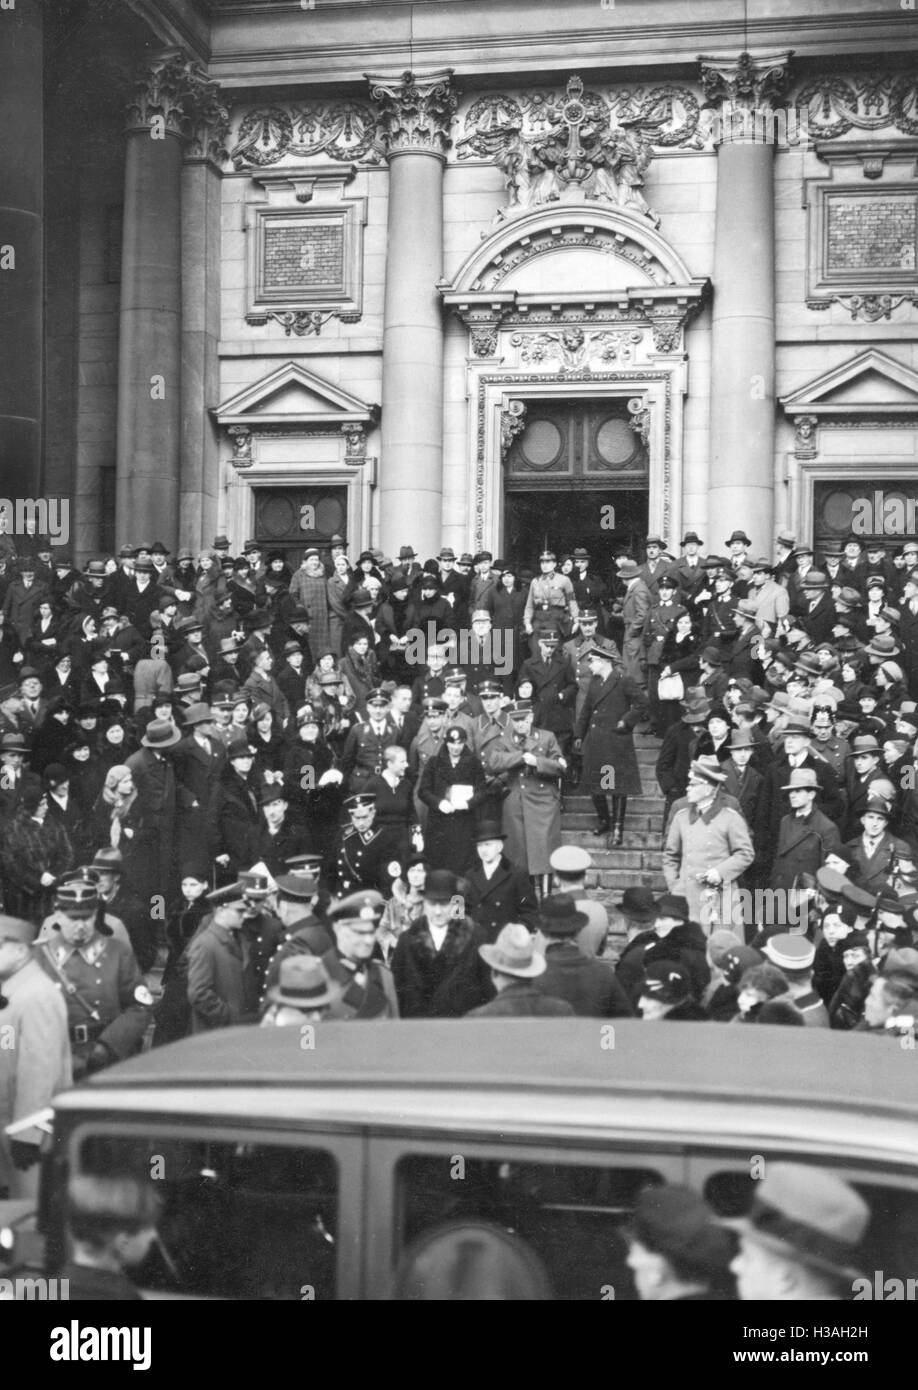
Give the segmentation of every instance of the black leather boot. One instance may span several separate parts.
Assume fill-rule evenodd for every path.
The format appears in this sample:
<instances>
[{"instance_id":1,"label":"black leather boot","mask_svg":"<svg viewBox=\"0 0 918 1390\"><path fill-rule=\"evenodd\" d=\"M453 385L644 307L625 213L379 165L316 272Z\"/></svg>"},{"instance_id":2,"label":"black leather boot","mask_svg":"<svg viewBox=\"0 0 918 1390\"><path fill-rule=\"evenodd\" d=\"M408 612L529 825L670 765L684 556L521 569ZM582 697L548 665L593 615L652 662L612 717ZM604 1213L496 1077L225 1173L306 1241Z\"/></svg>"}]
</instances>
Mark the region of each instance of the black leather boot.
<instances>
[{"instance_id":1,"label":"black leather boot","mask_svg":"<svg viewBox=\"0 0 918 1390\"><path fill-rule=\"evenodd\" d=\"M597 822L591 829L591 833L598 835L608 834L611 828L608 804L605 795L593 795L592 800L597 816Z\"/></svg>"},{"instance_id":2,"label":"black leather boot","mask_svg":"<svg viewBox=\"0 0 918 1390\"><path fill-rule=\"evenodd\" d=\"M627 797L623 795L613 797L613 830L612 843L616 846L622 846L624 835L624 825L627 803Z\"/></svg>"}]
</instances>

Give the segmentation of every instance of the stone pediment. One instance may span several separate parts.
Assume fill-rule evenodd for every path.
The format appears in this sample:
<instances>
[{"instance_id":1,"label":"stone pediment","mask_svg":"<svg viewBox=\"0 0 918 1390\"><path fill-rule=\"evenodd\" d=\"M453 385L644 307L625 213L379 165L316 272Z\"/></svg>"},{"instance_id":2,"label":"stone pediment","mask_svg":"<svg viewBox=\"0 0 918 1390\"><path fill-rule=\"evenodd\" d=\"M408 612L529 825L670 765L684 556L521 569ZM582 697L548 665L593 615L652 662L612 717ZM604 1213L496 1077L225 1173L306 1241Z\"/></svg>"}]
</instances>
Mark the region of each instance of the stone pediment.
<instances>
[{"instance_id":1,"label":"stone pediment","mask_svg":"<svg viewBox=\"0 0 918 1390\"><path fill-rule=\"evenodd\" d=\"M379 405L365 402L329 382L295 362L288 362L216 407L213 414L221 427L244 426L251 430L261 426L325 429L349 423L369 425L379 417Z\"/></svg>"},{"instance_id":2,"label":"stone pediment","mask_svg":"<svg viewBox=\"0 0 918 1390\"><path fill-rule=\"evenodd\" d=\"M876 349L869 349L780 399L786 415L794 418L805 415L822 416L918 414L918 373Z\"/></svg>"}]
</instances>

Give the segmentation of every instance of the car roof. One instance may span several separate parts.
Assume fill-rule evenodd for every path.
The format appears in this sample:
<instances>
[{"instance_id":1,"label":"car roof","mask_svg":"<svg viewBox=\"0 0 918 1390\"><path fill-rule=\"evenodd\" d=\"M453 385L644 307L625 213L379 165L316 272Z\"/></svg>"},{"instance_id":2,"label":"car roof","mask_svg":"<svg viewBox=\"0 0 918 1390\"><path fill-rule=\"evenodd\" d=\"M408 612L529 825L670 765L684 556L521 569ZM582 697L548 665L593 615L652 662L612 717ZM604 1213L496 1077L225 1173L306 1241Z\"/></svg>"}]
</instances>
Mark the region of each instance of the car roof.
<instances>
[{"instance_id":1,"label":"car roof","mask_svg":"<svg viewBox=\"0 0 918 1390\"><path fill-rule=\"evenodd\" d=\"M644 1153L698 1144L710 1150L808 1155L821 1161L892 1165L918 1173L918 1097L914 1057L887 1039L818 1029L700 1023L668 1028L636 1020L552 1019L317 1023L313 1037L293 1028L225 1028L142 1054L104 1071L54 1101L62 1124L123 1125L173 1134L204 1126L209 1134L259 1130L263 1133L384 1136L434 1144L473 1137L501 1144L534 1142L555 1149L574 1143Z\"/></svg>"},{"instance_id":2,"label":"car roof","mask_svg":"<svg viewBox=\"0 0 918 1390\"><path fill-rule=\"evenodd\" d=\"M633 1020L563 1019L316 1023L312 1046L305 1046L299 1028L224 1028L149 1051L103 1071L76 1093L196 1087L407 1087L528 1089L611 1093L652 1090L656 1093L803 1099L865 1109L877 1106L918 1117L915 1057L891 1041L867 1035L809 1028L805 1033L777 1026L698 1023L674 1029Z\"/></svg>"}]
</instances>

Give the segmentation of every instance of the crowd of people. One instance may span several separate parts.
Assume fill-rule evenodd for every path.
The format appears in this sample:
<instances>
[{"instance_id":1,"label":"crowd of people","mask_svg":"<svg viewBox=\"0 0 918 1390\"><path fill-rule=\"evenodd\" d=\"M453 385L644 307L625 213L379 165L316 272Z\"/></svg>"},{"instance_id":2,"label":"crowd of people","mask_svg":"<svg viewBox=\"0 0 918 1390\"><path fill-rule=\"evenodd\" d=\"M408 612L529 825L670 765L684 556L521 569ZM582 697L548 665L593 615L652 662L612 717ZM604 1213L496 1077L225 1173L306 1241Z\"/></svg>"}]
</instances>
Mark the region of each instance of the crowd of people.
<instances>
[{"instance_id":1,"label":"crowd of people","mask_svg":"<svg viewBox=\"0 0 918 1390\"><path fill-rule=\"evenodd\" d=\"M748 537L735 530L722 554L703 555L700 536L687 532L678 561L654 535L599 576L587 551L539 556L538 573L522 572L485 551L420 560L409 544L393 559L371 549L350 560L342 537L333 537L328 560L307 548L297 571L250 539L235 558L224 536L199 555L148 542L76 567L41 538L0 535L0 979L8 1017L36 1033L0 1120L16 1121L36 1099L138 1050L229 1024L335 1019L560 1015L780 1023L913 1038L918 989L918 772L918 541L892 555L855 537L822 552L780 535L773 557L750 559ZM576 790L592 799L603 848L623 844L629 797L642 793L634 730L657 733L664 893L634 882L613 912L622 942L611 942L609 908L587 885L594 858L585 847L561 842L561 804ZM3 1141L0 1186L35 1167L41 1135L22 1131Z\"/></svg>"}]
</instances>

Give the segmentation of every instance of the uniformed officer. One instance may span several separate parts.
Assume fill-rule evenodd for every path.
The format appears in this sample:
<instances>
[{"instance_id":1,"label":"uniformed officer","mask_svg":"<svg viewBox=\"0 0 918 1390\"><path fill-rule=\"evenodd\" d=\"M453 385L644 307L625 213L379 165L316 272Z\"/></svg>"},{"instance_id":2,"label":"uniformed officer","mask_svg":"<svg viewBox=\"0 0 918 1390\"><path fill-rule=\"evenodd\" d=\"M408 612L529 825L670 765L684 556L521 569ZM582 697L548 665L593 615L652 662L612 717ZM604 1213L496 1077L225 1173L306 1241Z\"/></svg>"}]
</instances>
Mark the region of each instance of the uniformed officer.
<instances>
[{"instance_id":1,"label":"uniformed officer","mask_svg":"<svg viewBox=\"0 0 918 1390\"><path fill-rule=\"evenodd\" d=\"M621 665L621 653L611 638L597 635L599 627L599 613L594 607L582 609L579 615L579 632L563 644L562 651L572 668L578 687L574 709L575 720L579 717L592 676L588 653L593 647L598 646L608 650L615 665Z\"/></svg>"},{"instance_id":2,"label":"uniformed officer","mask_svg":"<svg viewBox=\"0 0 918 1390\"><path fill-rule=\"evenodd\" d=\"M335 938L335 945L322 956L322 962L331 980L343 990L341 997L330 1009L328 1018L341 1020L399 1018L399 1011L393 978L389 967L373 957L379 925L385 902L379 892L365 891L351 894L335 903L329 911L330 922Z\"/></svg>"},{"instance_id":3,"label":"uniformed officer","mask_svg":"<svg viewBox=\"0 0 918 1390\"><path fill-rule=\"evenodd\" d=\"M51 921L52 937L40 947L37 960L62 991L66 1003L75 1081L140 1050L150 1019L154 998L144 983L131 946L97 925L99 898L97 883L88 878L71 878L56 887L55 913Z\"/></svg>"},{"instance_id":4,"label":"uniformed officer","mask_svg":"<svg viewBox=\"0 0 918 1390\"><path fill-rule=\"evenodd\" d=\"M412 741L409 751L409 777L415 789L414 802L415 808L422 831L426 823L426 807L418 798L416 790L422 772L428 760L437 753L442 745L446 727L446 718L447 704L444 699L432 697L423 702L424 716L418 732Z\"/></svg>"},{"instance_id":5,"label":"uniformed officer","mask_svg":"<svg viewBox=\"0 0 918 1390\"><path fill-rule=\"evenodd\" d=\"M473 721L471 733L471 747L476 756L481 757L483 747L509 725L509 718L500 706L504 695L500 684L497 680L483 680L475 687L483 711Z\"/></svg>"},{"instance_id":6,"label":"uniformed officer","mask_svg":"<svg viewBox=\"0 0 918 1390\"><path fill-rule=\"evenodd\" d=\"M388 894L394 875L390 874L385 838L379 829L374 827L375 809L375 798L368 793L350 795L343 804L350 815L350 824L339 831L332 843L323 868L322 878L324 886L334 895L347 895L360 890L381 889Z\"/></svg>"},{"instance_id":7,"label":"uniformed officer","mask_svg":"<svg viewBox=\"0 0 918 1390\"><path fill-rule=\"evenodd\" d=\"M351 792L357 794L363 792L372 777L381 775L385 765L385 749L398 741L399 730L389 715L391 701L386 689L377 688L370 691L366 700L368 719L350 730L344 745L339 767Z\"/></svg>"},{"instance_id":8,"label":"uniformed officer","mask_svg":"<svg viewBox=\"0 0 918 1390\"><path fill-rule=\"evenodd\" d=\"M531 652L534 657L538 652L538 633L542 628L557 629L565 639L570 635L573 622L578 618L578 606L571 580L566 576L556 574L556 555L550 551L544 551L540 557L541 574L531 581L523 617L524 631L533 636Z\"/></svg>"}]
</instances>

